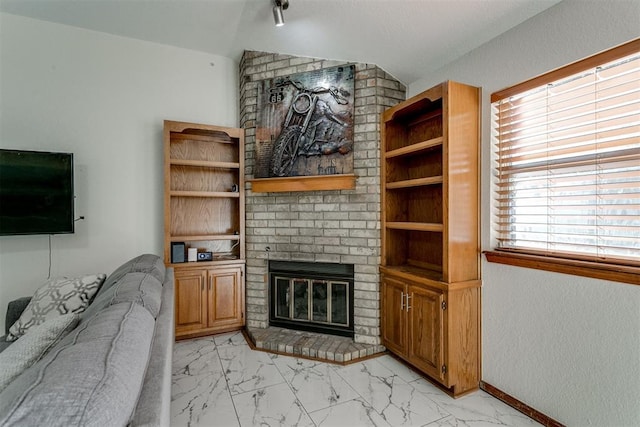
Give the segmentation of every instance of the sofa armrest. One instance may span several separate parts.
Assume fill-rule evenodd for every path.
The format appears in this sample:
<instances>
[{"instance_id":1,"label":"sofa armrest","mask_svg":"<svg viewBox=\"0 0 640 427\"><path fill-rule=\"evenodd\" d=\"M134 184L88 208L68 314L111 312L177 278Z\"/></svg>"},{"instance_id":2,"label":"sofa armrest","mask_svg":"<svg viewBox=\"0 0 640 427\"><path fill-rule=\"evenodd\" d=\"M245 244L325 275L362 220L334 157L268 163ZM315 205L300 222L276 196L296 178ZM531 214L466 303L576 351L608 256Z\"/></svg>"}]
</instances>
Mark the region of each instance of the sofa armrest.
<instances>
[{"instance_id":1,"label":"sofa armrest","mask_svg":"<svg viewBox=\"0 0 640 427\"><path fill-rule=\"evenodd\" d=\"M20 316L26 308L30 301L32 297L23 297L9 302L8 305L5 321L5 334L8 334L11 326L18 320Z\"/></svg>"},{"instance_id":2,"label":"sofa armrest","mask_svg":"<svg viewBox=\"0 0 640 427\"><path fill-rule=\"evenodd\" d=\"M175 327L174 318L175 314L174 273L174 268L167 268L163 284L162 299L159 315L157 316L150 358L142 388L136 408L128 427L169 427L171 419L170 415L173 345L175 341Z\"/></svg>"}]
</instances>

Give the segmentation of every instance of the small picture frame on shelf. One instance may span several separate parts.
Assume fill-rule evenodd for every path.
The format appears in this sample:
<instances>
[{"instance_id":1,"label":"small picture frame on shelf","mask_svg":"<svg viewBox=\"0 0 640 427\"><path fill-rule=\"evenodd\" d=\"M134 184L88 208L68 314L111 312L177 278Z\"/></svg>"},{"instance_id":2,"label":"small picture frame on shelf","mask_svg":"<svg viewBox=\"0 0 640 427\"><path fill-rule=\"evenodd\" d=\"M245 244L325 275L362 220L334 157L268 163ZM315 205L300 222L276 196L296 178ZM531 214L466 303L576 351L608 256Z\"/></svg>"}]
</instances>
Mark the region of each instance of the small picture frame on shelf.
<instances>
[{"instance_id":1,"label":"small picture frame on shelf","mask_svg":"<svg viewBox=\"0 0 640 427\"><path fill-rule=\"evenodd\" d=\"M185 256L186 250L186 246L184 242L171 242L171 263L182 263L186 262Z\"/></svg>"}]
</instances>

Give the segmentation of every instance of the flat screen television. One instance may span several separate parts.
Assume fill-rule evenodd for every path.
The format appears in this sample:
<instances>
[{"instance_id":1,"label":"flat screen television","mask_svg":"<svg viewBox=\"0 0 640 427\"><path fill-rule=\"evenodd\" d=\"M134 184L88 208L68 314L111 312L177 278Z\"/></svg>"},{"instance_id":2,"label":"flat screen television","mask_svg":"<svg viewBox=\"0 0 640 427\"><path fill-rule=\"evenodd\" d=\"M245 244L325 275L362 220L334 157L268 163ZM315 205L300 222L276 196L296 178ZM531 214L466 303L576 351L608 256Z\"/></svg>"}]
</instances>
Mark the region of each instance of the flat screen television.
<instances>
[{"instance_id":1,"label":"flat screen television","mask_svg":"<svg viewBox=\"0 0 640 427\"><path fill-rule=\"evenodd\" d=\"M74 233L74 204L73 153L66 153L14 150L0 149L0 235L57 234Z\"/></svg>"}]
</instances>

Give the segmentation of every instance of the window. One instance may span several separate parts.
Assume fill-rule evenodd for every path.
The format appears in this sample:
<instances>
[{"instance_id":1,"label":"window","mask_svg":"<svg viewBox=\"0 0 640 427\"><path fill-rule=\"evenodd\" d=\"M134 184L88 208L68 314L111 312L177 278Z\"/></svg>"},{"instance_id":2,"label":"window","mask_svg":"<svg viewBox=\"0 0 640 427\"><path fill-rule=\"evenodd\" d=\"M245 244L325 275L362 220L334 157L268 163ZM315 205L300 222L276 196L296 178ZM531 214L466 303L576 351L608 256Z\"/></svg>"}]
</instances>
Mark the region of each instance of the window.
<instances>
[{"instance_id":1,"label":"window","mask_svg":"<svg viewBox=\"0 0 640 427\"><path fill-rule=\"evenodd\" d=\"M487 256L490 261L494 261L640 284L640 38L621 46L499 92L492 94L492 111L497 160L495 171L495 226L498 248Z\"/></svg>"}]
</instances>

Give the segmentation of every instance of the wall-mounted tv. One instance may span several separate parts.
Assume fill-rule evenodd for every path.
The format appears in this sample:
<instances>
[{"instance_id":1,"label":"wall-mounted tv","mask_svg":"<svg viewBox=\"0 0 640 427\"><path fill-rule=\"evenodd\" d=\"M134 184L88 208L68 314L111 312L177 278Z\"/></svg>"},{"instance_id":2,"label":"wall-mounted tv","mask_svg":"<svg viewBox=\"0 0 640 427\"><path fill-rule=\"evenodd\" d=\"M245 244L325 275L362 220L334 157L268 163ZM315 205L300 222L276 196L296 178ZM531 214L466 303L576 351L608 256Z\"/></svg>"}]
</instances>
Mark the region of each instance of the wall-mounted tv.
<instances>
[{"instance_id":1,"label":"wall-mounted tv","mask_svg":"<svg viewBox=\"0 0 640 427\"><path fill-rule=\"evenodd\" d=\"M0 235L53 234L74 233L74 204L73 153L64 153L0 149Z\"/></svg>"}]
</instances>

